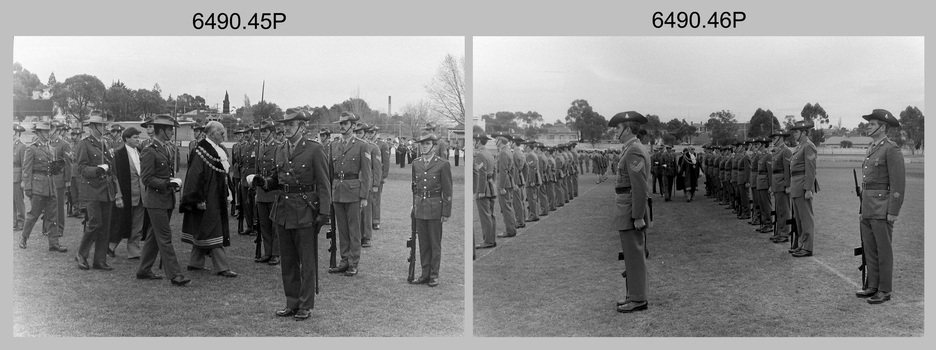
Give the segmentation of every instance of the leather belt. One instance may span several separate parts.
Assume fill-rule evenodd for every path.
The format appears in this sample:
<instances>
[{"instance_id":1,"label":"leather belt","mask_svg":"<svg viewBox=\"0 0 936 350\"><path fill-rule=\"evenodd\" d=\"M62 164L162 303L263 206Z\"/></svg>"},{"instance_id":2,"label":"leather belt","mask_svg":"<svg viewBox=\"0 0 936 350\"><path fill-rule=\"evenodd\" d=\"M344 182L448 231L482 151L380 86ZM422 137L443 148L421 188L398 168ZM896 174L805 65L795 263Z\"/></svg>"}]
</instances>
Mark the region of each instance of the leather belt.
<instances>
[{"instance_id":1,"label":"leather belt","mask_svg":"<svg viewBox=\"0 0 936 350\"><path fill-rule=\"evenodd\" d=\"M862 187L866 190L889 190L889 184L887 183L864 183Z\"/></svg>"},{"instance_id":2,"label":"leather belt","mask_svg":"<svg viewBox=\"0 0 936 350\"><path fill-rule=\"evenodd\" d=\"M632 188L630 187L618 187L620 188L615 188L615 193L618 194L631 193Z\"/></svg>"},{"instance_id":3,"label":"leather belt","mask_svg":"<svg viewBox=\"0 0 936 350\"><path fill-rule=\"evenodd\" d=\"M419 196L423 198L438 198L442 197L442 192L440 191L418 191L414 193L414 195Z\"/></svg>"},{"instance_id":4,"label":"leather belt","mask_svg":"<svg viewBox=\"0 0 936 350\"><path fill-rule=\"evenodd\" d=\"M784 170L773 170L772 173L775 174L780 174L784 173Z\"/></svg>"},{"instance_id":5,"label":"leather belt","mask_svg":"<svg viewBox=\"0 0 936 350\"><path fill-rule=\"evenodd\" d=\"M791 174L791 176L804 175L805 175L805 171L792 171Z\"/></svg>"},{"instance_id":6,"label":"leather belt","mask_svg":"<svg viewBox=\"0 0 936 350\"><path fill-rule=\"evenodd\" d=\"M358 179L358 174L356 173L335 173L334 175L334 179L340 180L357 179Z\"/></svg>"},{"instance_id":7,"label":"leather belt","mask_svg":"<svg viewBox=\"0 0 936 350\"><path fill-rule=\"evenodd\" d=\"M277 188L285 193L296 193L313 192L317 189L315 185L298 185L280 184Z\"/></svg>"}]
</instances>

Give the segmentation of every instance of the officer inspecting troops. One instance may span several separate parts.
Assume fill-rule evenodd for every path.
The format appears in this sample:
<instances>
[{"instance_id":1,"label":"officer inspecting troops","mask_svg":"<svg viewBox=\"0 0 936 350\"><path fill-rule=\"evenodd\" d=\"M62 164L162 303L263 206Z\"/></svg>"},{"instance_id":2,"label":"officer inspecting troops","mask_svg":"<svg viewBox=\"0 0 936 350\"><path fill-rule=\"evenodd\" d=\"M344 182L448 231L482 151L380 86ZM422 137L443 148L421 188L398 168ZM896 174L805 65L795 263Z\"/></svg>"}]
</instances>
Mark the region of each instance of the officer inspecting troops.
<instances>
[{"instance_id":1,"label":"officer inspecting troops","mask_svg":"<svg viewBox=\"0 0 936 350\"><path fill-rule=\"evenodd\" d=\"M891 300L894 261L892 245L893 237L893 226L899 215L904 200L905 188L905 169L904 158L898 145L886 136L889 129L901 127L899 121L888 111L881 109L875 109L869 114L861 117L868 121L866 129L872 141L862 165L860 227L861 239L867 272L867 288L856 292L857 297L868 298L869 304L879 304Z\"/></svg>"},{"instance_id":2,"label":"officer inspecting troops","mask_svg":"<svg viewBox=\"0 0 936 350\"><path fill-rule=\"evenodd\" d=\"M14 231L18 231L23 230L23 226L25 222L25 207L23 190L22 186L23 170L23 159L27 146L20 139L21 135L26 129L19 124L13 124L13 131L14 144L13 149L13 211Z\"/></svg>"},{"instance_id":3,"label":"officer inspecting troops","mask_svg":"<svg viewBox=\"0 0 936 350\"><path fill-rule=\"evenodd\" d=\"M23 191L26 197L30 199L31 207L26 216L19 246L22 250L27 248L27 242L34 226L41 216L43 220L43 231L48 233L49 251L66 252L67 249L59 245L61 230L56 223L57 217L56 191L53 177L62 171L62 165L55 157L55 150L50 144L51 124L47 121L39 121L33 124L33 130L38 140L24 150L21 179Z\"/></svg>"},{"instance_id":4,"label":"officer inspecting troops","mask_svg":"<svg viewBox=\"0 0 936 350\"><path fill-rule=\"evenodd\" d=\"M483 240L481 244L479 244L474 248L479 249L492 248L496 246L496 219L494 216L494 210L497 188L494 179L496 175L495 169L496 165L494 156L486 149L485 145L491 139L482 131L475 131L472 136L474 143L473 184L473 191L478 211Z\"/></svg>"},{"instance_id":5,"label":"officer inspecting troops","mask_svg":"<svg viewBox=\"0 0 936 350\"><path fill-rule=\"evenodd\" d=\"M450 165L448 161L438 156L434 149L438 140L434 134L426 132L416 141L420 151L420 157L414 161L412 168L413 208L414 220L420 254L421 274L419 278L412 281L412 284L426 284L430 287L438 286L441 255L442 224L451 216L453 187Z\"/></svg>"},{"instance_id":6,"label":"officer inspecting troops","mask_svg":"<svg viewBox=\"0 0 936 350\"><path fill-rule=\"evenodd\" d=\"M355 137L352 130L360 118L350 112L342 112L338 122L341 139L332 143L331 156L331 162L334 175L332 185L332 194L331 198L335 213L336 227L339 237L341 261L337 266L328 270L329 273L342 273L346 276L354 276L358 273L361 245L361 211L367 208L367 203L372 186L372 170L371 155L365 142Z\"/></svg>"},{"instance_id":7,"label":"officer inspecting troops","mask_svg":"<svg viewBox=\"0 0 936 350\"><path fill-rule=\"evenodd\" d=\"M615 204L612 222L620 237L626 269L626 299L617 302L617 312L628 313L648 309L648 274L646 264L646 231L650 224L648 205L648 192L650 173L650 157L646 149L639 144L636 137L641 125L647 123L647 119L642 115L633 111L617 113L609 122L608 126L614 128L618 139L623 143L622 156L617 164L613 164L618 170L615 185Z\"/></svg>"},{"instance_id":8,"label":"officer inspecting troops","mask_svg":"<svg viewBox=\"0 0 936 350\"><path fill-rule=\"evenodd\" d=\"M790 252L793 257L807 257L813 255L813 247L815 235L815 229L812 200L815 192L818 190L816 177L817 155L816 147L809 138L809 130L813 128L813 123L808 121L798 121L790 128L793 138L797 143L796 147L792 154L791 163L791 184L788 190L793 202L793 214L796 218L798 236L797 249Z\"/></svg>"},{"instance_id":9,"label":"officer inspecting troops","mask_svg":"<svg viewBox=\"0 0 936 350\"><path fill-rule=\"evenodd\" d=\"M110 145L103 138L104 133L107 122L104 113L100 111L92 111L85 123L89 128L91 135L83 139L77 146L75 171L81 173L79 189L79 200L83 201L87 212L87 221L76 258L79 268L85 270L92 268L102 270L113 270L106 262L108 248L111 210L114 203L119 209L123 207L122 197L113 172L114 160ZM88 265L87 259L93 244L95 250L92 267Z\"/></svg>"},{"instance_id":10,"label":"officer inspecting troops","mask_svg":"<svg viewBox=\"0 0 936 350\"><path fill-rule=\"evenodd\" d=\"M266 263L270 265L277 265L281 262L280 243L274 225L270 218L275 200L282 193L276 188L272 188L268 191L261 187L255 188L256 196L256 203L263 251L262 255L254 260L257 263ZM257 164L259 172L255 175L265 178L271 177L275 167L275 157L276 149L281 143L274 139L276 128L273 120L264 120L260 126L260 137ZM252 184L249 180L247 184Z\"/></svg>"},{"instance_id":11,"label":"officer inspecting troops","mask_svg":"<svg viewBox=\"0 0 936 350\"><path fill-rule=\"evenodd\" d=\"M788 189L791 183L790 162L792 158L792 151L787 147L786 140L791 135L788 131L782 130L777 130L772 133L774 151L770 157L771 180L770 183L770 190L774 196L774 201L776 230L771 238L772 242L777 243L788 242L790 239L790 227L787 222L791 217L791 207Z\"/></svg>"}]
</instances>

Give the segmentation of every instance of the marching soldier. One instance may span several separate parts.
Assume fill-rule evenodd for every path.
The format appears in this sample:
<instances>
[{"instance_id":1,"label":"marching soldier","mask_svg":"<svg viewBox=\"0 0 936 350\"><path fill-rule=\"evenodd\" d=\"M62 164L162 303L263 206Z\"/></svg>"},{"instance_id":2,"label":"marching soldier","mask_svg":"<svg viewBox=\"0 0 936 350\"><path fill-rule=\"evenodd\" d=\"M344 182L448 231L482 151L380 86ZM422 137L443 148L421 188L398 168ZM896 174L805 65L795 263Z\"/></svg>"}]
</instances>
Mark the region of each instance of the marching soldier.
<instances>
[{"instance_id":1,"label":"marching soldier","mask_svg":"<svg viewBox=\"0 0 936 350\"><path fill-rule=\"evenodd\" d=\"M619 234L626 268L626 299L617 302L617 311L624 313L646 310L648 306L648 274L646 266L646 231L650 224L647 187L650 174L649 167L650 157L645 148L640 145L636 137L641 125L648 121L644 116L634 111L617 113L609 122L609 126L615 128L618 138L623 144L623 151L619 163L612 165L619 170L615 184L615 209L612 223Z\"/></svg>"},{"instance_id":2,"label":"marching soldier","mask_svg":"<svg viewBox=\"0 0 936 350\"><path fill-rule=\"evenodd\" d=\"M855 293L859 297L869 297L868 303L878 304L891 299L894 260L892 246L893 226L900 212L905 195L905 169L903 156L898 145L886 137L890 128L900 127L899 121L888 111L881 109L876 109L870 114L862 117L868 121L867 130L873 140L862 166L862 181L860 223L860 230L867 271L867 288Z\"/></svg>"},{"instance_id":3,"label":"marching soldier","mask_svg":"<svg viewBox=\"0 0 936 350\"><path fill-rule=\"evenodd\" d=\"M801 121L790 127L792 136L797 143L796 148L793 152L791 160L791 185L788 190L793 201L794 214L798 226L797 230L799 237L797 250L790 252L795 257L805 257L812 256L815 230L812 201L813 196L816 190L816 174L817 152L816 147L809 138L809 130L813 128L813 122Z\"/></svg>"},{"instance_id":4,"label":"marching soldier","mask_svg":"<svg viewBox=\"0 0 936 350\"><path fill-rule=\"evenodd\" d=\"M27 248L27 242L34 226L41 215L43 219L43 231L48 232L49 251L66 252L67 249L59 245L59 238L62 234L61 229L56 223L57 217L56 189L53 177L61 174L63 165L61 161L55 158L55 150L50 143L51 126L49 122L39 121L34 124L33 131L39 140L26 148L23 157L21 180L24 193L30 199L31 207L24 224L19 246L22 250Z\"/></svg>"},{"instance_id":5,"label":"marching soldier","mask_svg":"<svg viewBox=\"0 0 936 350\"><path fill-rule=\"evenodd\" d=\"M502 219L505 225L505 233L497 235L500 237L512 237L516 235L516 217L514 211L512 198L513 190L515 186L513 178L514 166L512 154L509 150L509 146L511 135L504 133L495 133L494 135L499 154L495 157L496 186L497 190L498 202L501 209Z\"/></svg>"},{"instance_id":6,"label":"marching soldier","mask_svg":"<svg viewBox=\"0 0 936 350\"><path fill-rule=\"evenodd\" d=\"M791 216L791 211L790 199L788 189L790 186L791 177L790 170L790 163L792 156L792 152L786 145L785 139L792 134L783 130L776 130L772 135L775 148L770 158L771 166L771 175L770 190L774 193L776 217L776 231L770 240L776 243L789 242L790 228L787 221Z\"/></svg>"},{"instance_id":7,"label":"marching soldier","mask_svg":"<svg viewBox=\"0 0 936 350\"><path fill-rule=\"evenodd\" d=\"M377 137L380 127L373 125L366 132L367 138L378 147L380 157L379 157L381 165L380 170L381 175L379 179L378 191L372 196L370 205L372 209L372 230L380 230L380 222L381 200L383 187L389 174L390 160L389 145L384 141ZM457 165L457 154L456 156L456 167ZM376 178L376 175L371 175Z\"/></svg>"},{"instance_id":8,"label":"marching soldier","mask_svg":"<svg viewBox=\"0 0 936 350\"><path fill-rule=\"evenodd\" d=\"M361 239L361 211L367 207L367 200L372 187L372 170L371 155L365 142L355 137L352 130L359 117L349 112L342 112L338 123L342 138L332 143L331 162L334 175L332 185L332 194L331 198L335 213L336 227L339 237L341 261L337 266L328 270L329 273L343 273L347 276L355 276L358 272L358 264L360 259Z\"/></svg>"},{"instance_id":9,"label":"marching soldier","mask_svg":"<svg viewBox=\"0 0 936 350\"><path fill-rule=\"evenodd\" d=\"M267 263L272 266L280 263L280 242L272 220L270 218L275 200L282 192L274 187L267 190L259 186L256 190L256 201L263 252L262 256L253 260L258 263ZM259 171L256 175L265 178L272 177L276 168L275 159L276 149L281 143L275 140L276 127L272 120L262 121L260 128L259 150L257 159Z\"/></svg>"},{"instance_id":10,"label":"marching soldier","mask_svg":"<svg viewBox=\"0 0 936 350\"><path fill-rule=\"evenodd\" d=\"M287 109L283 120L277 121L285 126L286 142L276 148L274 158L275 165L270 177L252 177L250 182L268 191L278 189L281 193L275 198L273 218L280 244L282 277L287 307L274 313L281 317L293 317L297 320L304 320L311 317L317 282L317 232L326 222L330 212L331 200L328 177L328 161L325 157L325 150L318 142L304 136L306 125L311 116L303 110ZM343 239L342 244L342 263L347 264Z\"/></svg>"},{"instance_id":11,"label":"marching soldier","mask_svg":"<svg viewBox=\"0 0 936 350\"><path fill-rule=\"evenodd\" d=\"M443 159L433 150L438 139L434 134L426 133L417 140L419 146L421 157L414 161L412 168L413 207L416 229L418 236L421 268L422 272L420 277L410 283L417 284L425 283L431 287L438 286L441 252L442 224L451 216L452 198L452 179L450 165L447 160Z\"/></svg>"},{"instance_id":12,"label":"marching soldier","mask_svg":"<svg viewBox=\"0 0 936 350\"><path fill-rule=\"evenodd\" d=\"M656 195L658 186L660 189L659 193L663 196L662 169L662 163L661 159L662 155L661 148L659 147L655 147L651 156L652 168L651 166L652 184L652 193Z\"/></svg>"},{"instance_id":13,"label":"marching soldier","mask_svg":"<svg viewBox=\"0 0 936 350\"><path fill-rule=\"evenodd\" d=\"M572 162L573 166L573 176L571 177L573 196L573 198L579 196L579 188L578 179L579 175L582 171L581 156L573 149L577 146L577 142L571 142L569 154L573 160Z\"/></svg>"},{"instance_id":14,"label":"marching soldier","mask_svg":"<svg viewBox=\"0 0 936 350\"><path fill-rule=\"evenodd\" d=\"M101 111L92 111L85 123L89 127L91 134L79 143L76 152L76 166L74 170L81 174L79 186L79 200L83 201L87 211L87 224L75 259L80 269L87 270L91 268L108 271L114 269L106 263L108 248L112 206L123 207L122 197L113 172L114 160L111 148L103 138L107 122L104 115ZM93 244L94 248L93 264L89 266L87 259Z\"/></svg>"},{"instance_id":15,"label":"marching soldier","mask_svg":"<svg viewBox=\"0 0 936 350\"><path fill-rule=\"evenodd\" d=\"M23 226L25 221L25 207L23 190L22 186L23 168L23 160L27 147L20 139L21 135L26 129L19 124L13 124L13 131L14 142L13 151L13 194L14 206L13 204L14 214L13 218L14 224L14 231L18 231L23 230Z\"/></svg>"},{"instance_id":16,"label":"marching soldier","mask_svg":"<svg viewBox=\"0 0 936 350\"><path fill-rule=\"evenodd\" d=\"M525 158L519 145L525 141L518 134L512 137L512 142L510 146L514 164L513 180L516 185L513 190L512 197L515 216L518 228L524 228L527 216L525 193L524 191L528 181L525 175L526 170L525 163Z\"/></svg>"},{"instance_id":17,"label":"marching soldier","mask_svg":"<svg viewBox=\"0 0 936 350\"><path fill-rule=\"evenodd\" d=\"M482 230L483 242L475 247L477 249L491 248L496 246L496 220L493 213L497 189L494 179L496 174L495 167L495 157L484 147L490 138L483 131L473 132L474 148L473 181L473 191L478 210L481 229Z\"/></svg>"}]
</instances>

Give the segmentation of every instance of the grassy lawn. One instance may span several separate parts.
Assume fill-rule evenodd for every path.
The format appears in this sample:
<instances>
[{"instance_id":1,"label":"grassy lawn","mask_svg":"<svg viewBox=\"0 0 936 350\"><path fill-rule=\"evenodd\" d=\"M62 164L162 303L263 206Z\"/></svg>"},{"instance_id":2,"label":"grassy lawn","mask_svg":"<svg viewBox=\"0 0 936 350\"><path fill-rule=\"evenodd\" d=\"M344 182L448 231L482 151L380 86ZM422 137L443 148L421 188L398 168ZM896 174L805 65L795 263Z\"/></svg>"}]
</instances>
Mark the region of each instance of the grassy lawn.
<instances>
[{"instance_id":1,"label":"grassy lawn","mask_svg":"<svg viewBox=\"0 0 936 350\"><path fill-rule=\"evenodd\" d=\"M907 197L894 230L895 272L893 300L882 305L870 305L852 294L860 287L859 258L852 256L852 249L860 244L857 218L858 200L855 195L850 169L860 167L860 163L820 161L818 177L821 189L814 203L817 234L813 258L793 258L787 253L788 245L769 242L769 233L760 233L712 200L699 194L694 202L688 204L679 192L671 203L654 196L654 225L649 234L650 310L631 314L616 313L614 301L624 297L623 262L616 260L621 241L607 223L613 198L613 178L596 186L594 175L580 177L580 197L542 220L520 230L516 238L499 238L495 249L479 250L473 268L474 335L499 337L614 336L661 337L809 337L922 336L924 320L923 199L923 167L920 163L908 164ZM481 233L476 219L474 237L480 242Z\"/></svg>"},{"instance_id":2,"label":"grassy lawn","mask_svg":"<svg viewBox=\"0 0 936 350\"><path fill-rule=\"evenodd\" d=\"M301 322L275 316L273 312L285 306L280 267L254 263L254 237L232 234L232 246L226 248L232 267L240 276L234 279L219 277L210 272L185 272L194 281L187 287L174 287L167 281L141 281L134 278L139 261L127 260L125 244L118 245L116 258L107 260L115 271L80 271L73 261L81 234L80 219L66 218L66 231L61 243L70 250L67 254L48 252L45 238L34 230L27 251L15 247L20 233L13 234L13 336L286 336L461 336L464 332L464 199L463 167L453 167L455 194L452 218L444 224L442 261L439 287L413 286L406 283L408 250L404 243L410 236L410 168L391 167L391 174L384 188L381 229L374 232L373 247L363 249L358 276L327 275L328 256L324 228L319 236L320 290L311 319ZM183 269L187 264L192 246L180 242L182 215L176 211L172 218L175 249ZM236 231L236 220L229 222L232 232Z\"/></svg>"}]
</instances>

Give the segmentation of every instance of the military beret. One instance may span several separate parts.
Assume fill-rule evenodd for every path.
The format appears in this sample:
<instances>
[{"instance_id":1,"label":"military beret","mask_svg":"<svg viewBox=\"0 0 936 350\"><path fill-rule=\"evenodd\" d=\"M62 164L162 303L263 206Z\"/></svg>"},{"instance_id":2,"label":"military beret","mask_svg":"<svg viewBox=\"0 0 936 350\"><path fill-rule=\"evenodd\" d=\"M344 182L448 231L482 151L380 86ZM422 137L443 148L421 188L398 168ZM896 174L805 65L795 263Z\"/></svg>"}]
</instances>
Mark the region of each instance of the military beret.
<instances>
[{"instance_id":1,"label":"military beret","mask_svg":"<svg viewBox=\"0 0 936 350\"><path fill-rule=\"evenodd\" d=\"M609 127L614 127L618 124L624 122L632 121L641 124L645 124L648 122L647 118L637 112L633 111L629 111L623 112L617 114L612 117L608 124Z\"/></svg>"},{"instance_id":2,"label":"military beret","mask_svg":"<svg viewBox=\"0 0 936 350\"><path fill-rule=\"evenodd\" d=\"M866 115L862 116L862 118L869 121L872 120L878 120L886 124L891 127L900 127L900 123L889 111L882 109L874 109L871 114Z\"/></svg>"}]
</instances>

